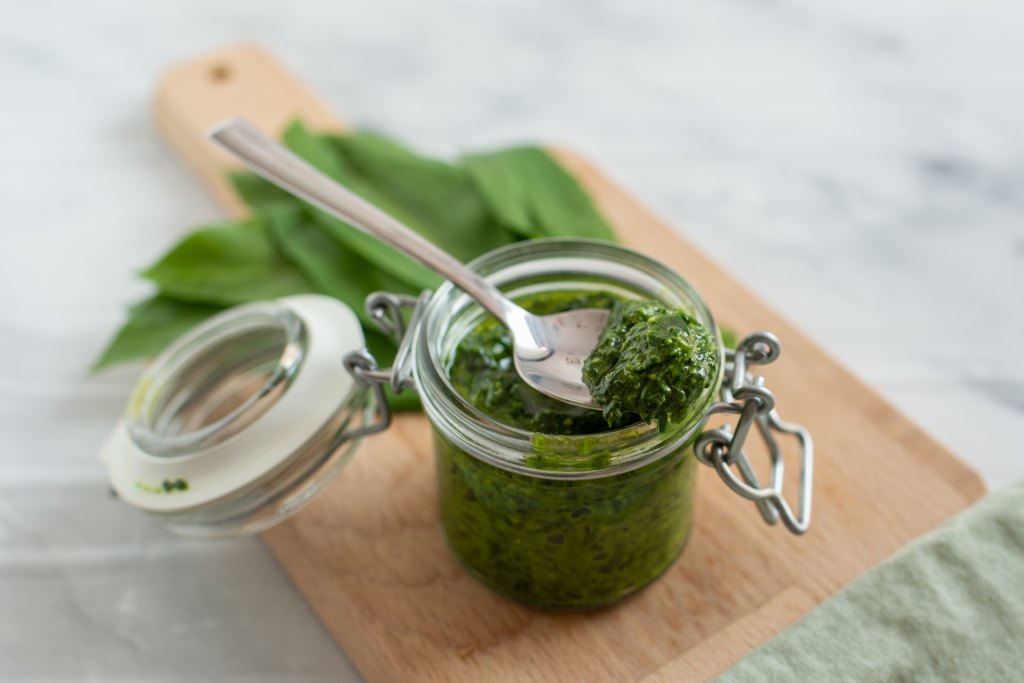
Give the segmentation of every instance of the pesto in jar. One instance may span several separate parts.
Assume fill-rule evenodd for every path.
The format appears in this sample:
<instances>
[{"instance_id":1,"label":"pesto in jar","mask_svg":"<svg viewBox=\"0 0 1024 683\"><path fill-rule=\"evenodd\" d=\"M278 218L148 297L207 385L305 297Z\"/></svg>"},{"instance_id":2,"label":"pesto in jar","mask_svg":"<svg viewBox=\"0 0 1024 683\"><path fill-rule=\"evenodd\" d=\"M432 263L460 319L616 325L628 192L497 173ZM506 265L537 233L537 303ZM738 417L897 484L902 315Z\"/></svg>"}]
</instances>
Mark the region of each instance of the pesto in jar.
<instances>
[{"instance_id":1,"label":"pesto in jar","mask_svg":"<svg viewBox=\"0 0 1024 683\"><path fill-rule=\"evenodd\" d=\"M466 453L435 432L443 527L451 549L473 574L493 588L520 601L545 607L586 608L614 602L642 587L666 570L682 549L691 528L695 469L691 438L640 468L604 477L556 479L511 472ZM497 422L533 432L534 451L522 464L535 469L591 471L606 467L611 457L612 432L653 419L668 422L691 414L706 387L717 377L718 349L709 332L685 311L673 311L653 301L635 302L607 292L542 292L519 299L518 303L539 316L579 308L611 308L609 329L587 364L594 379L598 368L607 368L606 400L615 400L613 410L598 411L572 406L537 392L522 381L513 366L511 335L494 318L485 319L461 339L447 370L453 386L468 402ZM565 437L586 436L576 454L565 455ZM629 326L645 329L634 336L645 348L628 349ZM617 400L607 398L617 391L633 392ZM666 340L660 356L657 351L659 334ZM691 345L696 353L680 352ZM652 365L641 360L661 359Z\"/></svg>"}]
</instances>

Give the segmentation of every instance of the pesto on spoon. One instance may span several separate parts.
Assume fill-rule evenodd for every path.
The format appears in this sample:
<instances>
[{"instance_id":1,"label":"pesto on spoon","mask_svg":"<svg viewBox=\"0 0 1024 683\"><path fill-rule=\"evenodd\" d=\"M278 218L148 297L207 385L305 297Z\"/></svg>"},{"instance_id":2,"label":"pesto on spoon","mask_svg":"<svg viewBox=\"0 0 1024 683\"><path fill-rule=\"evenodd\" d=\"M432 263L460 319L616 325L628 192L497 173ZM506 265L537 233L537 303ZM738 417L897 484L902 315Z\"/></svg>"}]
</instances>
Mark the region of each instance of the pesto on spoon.
<instances>
[{"instance_id":1,"label":"pesto on spoon","mask_svg":"<svg viewBox=\"0 0 1024 683\"><path fill-rule=\"evenodd\" d=\"M653 300L619 300L614 303L608 323L594 350L584 363L582 379L610 425L618 423L625 414L635 414L648 423L657 422L663 432L669 424L683 419L714 379L719 363L718 350L711 332L684 309L675 309Z\"/></svg>"},{"instance_id":2,"label":"pesto on spoon","mask_svg":"<svg viewBox=\"0 0 1024 683\"><path fill-rule=\"evenodd\" d=\"M606 292L561 291L537 293L518 299L517 303L536 315L547 315L584 308L610 309L609 323L583 366L583 380L602 408L604 415L542 395L524 382L513 368L514 344L509 330L488 316L460 341L448 373L457 391L484 413L508 425L546 434L582 435L620 428L639 421L657 422L663 432L667 425L687 417L718 373L719 353L712 333L685 310L669 307L654 300L631 300Z\"/></svg>"}]
</instances>

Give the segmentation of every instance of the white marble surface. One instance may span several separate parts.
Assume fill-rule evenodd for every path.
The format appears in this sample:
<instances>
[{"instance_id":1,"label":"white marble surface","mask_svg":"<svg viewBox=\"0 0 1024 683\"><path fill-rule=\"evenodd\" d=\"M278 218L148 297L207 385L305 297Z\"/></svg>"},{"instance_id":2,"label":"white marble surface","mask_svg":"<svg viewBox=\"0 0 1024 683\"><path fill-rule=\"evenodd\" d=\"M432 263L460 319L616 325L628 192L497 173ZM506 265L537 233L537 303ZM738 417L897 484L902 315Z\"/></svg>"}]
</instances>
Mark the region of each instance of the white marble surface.
<instances>
[{"instance_id":1,"label":"white marble surface","mask_svg":"<svg viewBox=\"0 0 1024 683\"><path fill-rule=\"evenodd\" d=\"M372 3L242 1L153 3L64 1L9 4L0 23L0 176L4 223L0 231L0 501L0 680L229 680L304 681L355 680L349 665L257 540L193 543L172 538L141 515L109 498L95 450L120 411L133 371L88 378L84 371L121 318L121 307L147 291L132 275L193 225L219 216L217 208L157 137L147 114L155 76L163 66L228 40L265 41L351 118L438 154L525 139L567 142L591 156L919 422L998 486L1024 474L1019 442L1024 429L1024 371L1022 365L1024 266L1024 8L1011 0L832 0L696 0L673 2L384 0Z\"/></svg>"}]
</instances>

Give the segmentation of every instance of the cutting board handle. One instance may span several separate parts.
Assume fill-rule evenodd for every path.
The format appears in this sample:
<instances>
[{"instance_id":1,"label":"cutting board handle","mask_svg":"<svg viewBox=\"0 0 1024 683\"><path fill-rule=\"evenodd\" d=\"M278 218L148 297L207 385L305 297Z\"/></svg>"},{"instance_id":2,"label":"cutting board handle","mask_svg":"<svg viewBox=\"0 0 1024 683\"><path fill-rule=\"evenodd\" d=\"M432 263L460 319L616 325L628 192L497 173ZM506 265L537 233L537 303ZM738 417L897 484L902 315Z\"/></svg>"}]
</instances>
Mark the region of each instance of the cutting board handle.
<instances>
[{"instance_id":1,"label":"cutting board handle","mask_svg":"<svg viewBox=\"0 0 1024 683\"><path fill-rule=\"evenodd\" d=\"M172 146L196 172L202 181L233 216L246 214L245 206L235 197L226 178L226 171L238 165L229 156L206 140L206 131L213 125L232 116L244 116L265 132L277 135L290 120L301 117L312 128L320 130L342 130L345 126L341 118L296 76L258 46L239 43L172 67L159 79L153 111L157 126Z\"/></svg>"}]
</instances>

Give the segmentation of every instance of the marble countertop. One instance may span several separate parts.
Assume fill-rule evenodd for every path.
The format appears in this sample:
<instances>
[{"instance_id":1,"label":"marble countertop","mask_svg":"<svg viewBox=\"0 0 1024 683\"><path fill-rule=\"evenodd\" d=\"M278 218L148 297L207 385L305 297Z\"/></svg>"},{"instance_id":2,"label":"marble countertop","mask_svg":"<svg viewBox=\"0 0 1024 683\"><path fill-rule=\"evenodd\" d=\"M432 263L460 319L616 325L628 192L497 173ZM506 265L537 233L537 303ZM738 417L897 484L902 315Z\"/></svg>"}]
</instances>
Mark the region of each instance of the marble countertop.
<instances>
[{"instance_id":1,"label":"marble countertop","mask_svg":"<svg viewBox=\"0 0 1024 683\"><path fill-rule=\"evenodd\" d=\"M62 1L12 5L0 26L0 142L4 225L0 232L0 485L0 680L337 681L359 678L257 539L202 543L174 538L142 515L109 498L95 452L120 412L135 371L129 367L91 378L84 371L122 318L122 307L148 291L133 275L192 226L219 218L217 206L158 137L148 116L154 81L163 67L226 42L248 38L265 42L354 122L388 132L427 152L442 154L524 140L556 141L582 150L981 473L993 488L1024 475L1017 439L1024 430L1024 371L1018 359L1024 328L1024 86L1021 6L1008 0L863 1L705 0L673 3L521 0L496 2L387 0L374 3L236 1L156 3Z\"/></svg>"}]
</instances>

